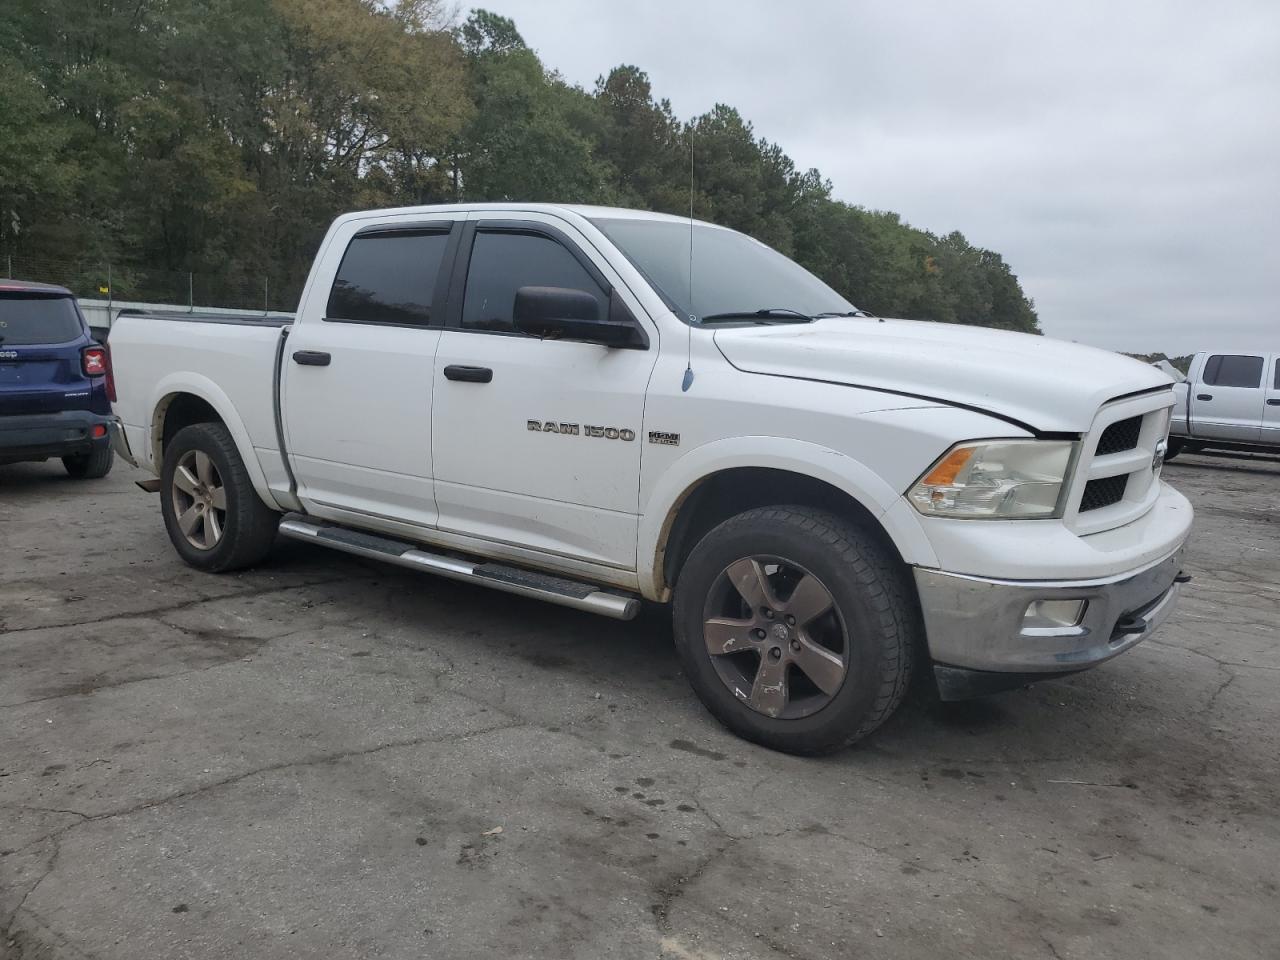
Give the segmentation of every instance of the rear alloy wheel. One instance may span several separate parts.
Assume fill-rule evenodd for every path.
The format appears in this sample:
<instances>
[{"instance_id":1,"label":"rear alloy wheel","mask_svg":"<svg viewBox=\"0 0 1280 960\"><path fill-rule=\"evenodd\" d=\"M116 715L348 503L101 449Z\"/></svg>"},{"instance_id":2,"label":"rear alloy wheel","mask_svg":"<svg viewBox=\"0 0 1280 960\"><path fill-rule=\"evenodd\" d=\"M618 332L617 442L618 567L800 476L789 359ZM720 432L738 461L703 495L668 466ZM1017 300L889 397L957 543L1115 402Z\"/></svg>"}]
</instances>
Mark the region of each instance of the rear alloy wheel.
<instances>
[{"instance_id":1,"label":"rear alloy wheel","mask_svg":"<svg viewBox=\"0 0 1280 960\"><path fill-rule=\"evenodd\" d=\"M175 549L190 565L218 573L251 566L264 558L273 544L279 517L257 494L233 439L224 424L202 422L179 430L165 448L161 473L161 506L166 528Z\"/></svg>"},{"instance_id":2,"label":"rear alloy wheel","mask_svg":"<svg viewBox=\"0 0 1280 960\"><path fill-rule=\"evenodd\" d=\"M198 450L189 450L181 456L173 473L171 494L174 504L177 524L189 543L198 549L211 550L221 541L226 522L227 496L221 477L208 454Z\"/></svg>"},{"instance_id":3,"label":"rear alloy wheel","mask_svg":"<svg viewBox=\"0 0 1280 960\"><path fill-rule=\"evenodd\" d=\"M923 636L907 570L880 534L834 514L808 507L778 506L749 510L717 525L694 547L679 573L674 592L673 621L677 650L692 686L715 717L743 738L789 753L816 754L834 751L870 733L893 713L908 687L915 651Z\"/></svg>"}]
</instances>

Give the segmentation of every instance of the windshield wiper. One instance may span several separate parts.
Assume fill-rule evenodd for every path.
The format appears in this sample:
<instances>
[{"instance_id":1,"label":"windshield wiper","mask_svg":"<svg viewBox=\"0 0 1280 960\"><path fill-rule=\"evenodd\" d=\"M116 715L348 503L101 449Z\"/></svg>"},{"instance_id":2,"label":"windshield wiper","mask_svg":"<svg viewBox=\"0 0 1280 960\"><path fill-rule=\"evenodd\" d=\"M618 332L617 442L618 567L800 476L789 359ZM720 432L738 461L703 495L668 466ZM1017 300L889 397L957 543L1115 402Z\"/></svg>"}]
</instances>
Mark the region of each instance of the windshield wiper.
<instances>
[{"instance_id":1,"label":"windshield wiper","mask_svg":"<svg viewBox=\"0 0 1280 960\"><path fill-rule=\"evenodd\" d=\"M854 318L858 317L871 318L875 316L866 310L856 309L848 312L824 312L813 315L815 319L830 318Z\"/></svg>"},{"instance_id":2,"label":"windshield wiper","mask_svg":"<svg viewBox=\"0 0 1280 960\"><path fill-rule=\"evenodd\" d=\"M772 322L781 323L807 323L812 322L814 318L808 315L789 308L767 308L754 311L734 311L718 313L704 316L700 318L700 323L739 320L750 320L760 323Z\"/></svg>"}]
</instances>

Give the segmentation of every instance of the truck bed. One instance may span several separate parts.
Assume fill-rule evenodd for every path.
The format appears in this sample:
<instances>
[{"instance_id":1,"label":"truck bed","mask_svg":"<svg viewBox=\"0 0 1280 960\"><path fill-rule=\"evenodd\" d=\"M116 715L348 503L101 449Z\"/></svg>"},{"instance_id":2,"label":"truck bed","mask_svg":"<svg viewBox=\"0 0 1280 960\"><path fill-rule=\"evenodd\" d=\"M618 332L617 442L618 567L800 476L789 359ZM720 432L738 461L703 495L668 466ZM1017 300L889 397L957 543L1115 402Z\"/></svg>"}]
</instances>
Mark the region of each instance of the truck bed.
<instances>
[{"instance_id":1,"label":"truck bed","mask_svg":"<svg viewBox=\"0 0 1280 960\"><path fill-rule=\"evenodd\" d=\"M229 314L131 310L122 312L111 326L109 338L119 397L113 409L121 418L130 447L140 463L158 471L153 452L152 418L166 407L165 399L181 382L183 392L192 393L191 383L198 384L201 398L220 411L234 412L228 423L242 425L253 448L267 483L286 475L280 449L275 388L282 337L281 329L292 321L292 316L275 314L256 317Z\"/></svg>"}]
</instances>

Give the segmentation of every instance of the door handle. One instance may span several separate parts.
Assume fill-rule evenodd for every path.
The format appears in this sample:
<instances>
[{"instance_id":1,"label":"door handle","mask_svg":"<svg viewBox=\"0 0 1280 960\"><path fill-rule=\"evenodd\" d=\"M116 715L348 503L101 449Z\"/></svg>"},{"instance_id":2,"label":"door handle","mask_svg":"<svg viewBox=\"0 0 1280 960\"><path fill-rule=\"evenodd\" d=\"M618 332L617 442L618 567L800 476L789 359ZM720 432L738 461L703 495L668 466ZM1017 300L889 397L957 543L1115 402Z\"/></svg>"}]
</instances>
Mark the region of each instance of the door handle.
<instances>
[{"instance_id":1,"label":"door handle","mask_svg":"<svg viewBox=\"0 0 1280 960\"><path fill-rule=\"evenodd\" d=\"M1197 394L1196 397L1197 400L1206 401L1212 400L1213 396L1210 394Z\"/></svg>"},{"instance_id":2,"label":"door handle","mask_svg":"<svg viewBox=\"0 0 1280 960\"><path fill-rule=\"evenodd\" d=\"M493 378L493 372L491 368L475 366L459 365L449 365L444 368L444 374L447 379L454 381L485 383L491 382Z\"/></svg>"},{"instance_id":3,"label":"door handle","mask_svg":"<svg viewBox=\"0 0 1280 960\"><path fill-rule=\"evenodd\" d=\"M327 352L307 350L299 350L292 353L292 360L300 365L319 366L328 366L331 361L331 355Z\"/></svg>"},{"instance_id":4,"label":"door handle","mask_svg":"<svg viewBox=\"0 0 1280 960\"><path fill-rule=\"evenodd\" d=\"M1280 406L1280 398L1268 398L1266 401L1267 404L1273 406Z\"/></svg>"}]
</instances>

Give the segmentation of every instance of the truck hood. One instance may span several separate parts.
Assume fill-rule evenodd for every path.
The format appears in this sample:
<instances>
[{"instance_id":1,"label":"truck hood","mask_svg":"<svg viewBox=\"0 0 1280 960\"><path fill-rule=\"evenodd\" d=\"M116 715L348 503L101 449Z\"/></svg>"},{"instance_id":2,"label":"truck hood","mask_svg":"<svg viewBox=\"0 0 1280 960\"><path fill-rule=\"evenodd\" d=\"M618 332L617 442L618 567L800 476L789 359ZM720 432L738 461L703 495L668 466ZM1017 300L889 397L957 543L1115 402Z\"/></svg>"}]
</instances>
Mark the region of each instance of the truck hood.
<instances>
[{"instance_id":1,"label":"truck hood","mask_svg":"<svg viewBox=\"0 0 1280 960\"><path fill-rule=\"evenodd\" d=\"M913 321L842 318L820 320L810 324L721 328L714 333L715 343L730 364L744 372L845 384L974 408L1046 432L1086 432L1102 404L1116 397L1172 385L1169 377L1156 368L1115 353L1040 336L959 325Z\"/></svg>"}]
</instances>

